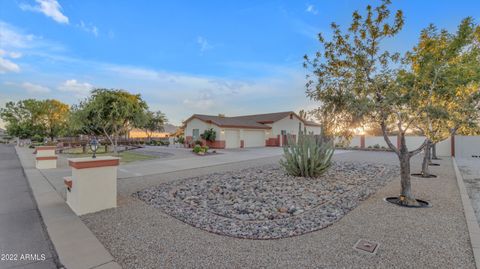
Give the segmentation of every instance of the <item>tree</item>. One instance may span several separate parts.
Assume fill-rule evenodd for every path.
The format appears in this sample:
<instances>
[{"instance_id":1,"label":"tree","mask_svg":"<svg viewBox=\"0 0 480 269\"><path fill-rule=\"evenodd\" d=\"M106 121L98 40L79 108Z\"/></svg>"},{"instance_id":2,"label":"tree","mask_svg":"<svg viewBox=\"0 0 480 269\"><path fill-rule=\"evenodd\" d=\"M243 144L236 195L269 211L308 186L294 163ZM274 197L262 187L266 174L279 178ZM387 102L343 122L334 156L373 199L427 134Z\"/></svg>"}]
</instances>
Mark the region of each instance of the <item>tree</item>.
<instances>
[{"instance_id":1,"label":"tree","mask_svg":"<svg viewBox=\"0 0 480 269\"><path fill-rule=\"evenodd\" d=\"M153 133L156 132L164 131L164 125L167 121L165 114L160 111L153 112L149 110L146 114L146 119L142 127L144 129L147 136L150 142Z\"/></svg>"},{"instance_id":2,"label":"tree","mask_svg":"<svg viewBox=\"0 0 480 269\"><path fill-rule=\"evenodd\" d=\"M445 30L438 31L435 26L431 25L422 31L418 45L412 51L408 53L406 59L410 68L405 73L411 73L407 76L412 86L423 89L424 97L420 98L423 112L416 125L428 139L424 152L421 177L430 177L429 165L431 161L431 148L437 143L449 137L459 128L467 129L472 127L472 118L468 115L476 115L475 109L479 101L478 89L480 80L480 65L479 61L480 49L475 39L475 31L480 28L476 27L471 18L466 18L461 22L456 33L452 34ZM461 114L457 113L460 109Z\"/></svg>"},{"instance_id":3,"label":"tree","mask_svg":"<svg viewBox=\"0 0 480 269\"><path fill-rule=\"evenodd\" d=\"M45 127L41 124L42 106L42 101L31 99L27 99L16 102L10 102L6 103L5 108L0 108L0 117L5 121L7 133L11 136L22 138L42 137L45 135Z\"/></svg>"},{"instance_id":4,"label":"tree","mask_svg":"<svg viewBox=\"0 0 480 269\"><path fill-rule=\"evenodd\" d=\"M42 111L41 116L43 125L46 130L46 135L50 137L53 142L53 139L66 131L67 125L67 120L69 116L69 106L57 100L51 99L47 99L42 102Z\"/></svg>"},{"instance_id":5,"label":"tree","mask_svg":"<svg viewBox=\"0 0 480 269\"><path fill-rule=\"evenodd\" d=\"M110 142L113 147L115 153L117 153L118 139L121 134L126 132L130 126L140 127L144 125L148 107L139 94L131 94L123 90L107 89L94 89L91 96L77 106L74 107L73 118L75 120L76 130L89 134L103 134Z\"/></svg>"},{"instance_id":6,"label":"tree","mask_svg":"<svg viewBox=\"0 0 480 269\"><path fill-rule=\"evenodd\" d=\"M382 42L389 38L393 37L402 29L404 22L403 12L398 9L393 17L389 9L390 1L385 0L377 7L373 8L369 5L366 9L366 15L362 16L358 11L354 11L352 22L345 35L336 23L332 23L331 27L333 32L332 41L326 41L320 33L319 40L322 50L317 52L312 60L306 54L304 66L310 70L311 74L307 76L307 96L321 103L319 111L325 114L331 113L335 116L340 115L338 121L342 125L352 129L367 123L374 123L381 127L383 136L387 144L396 154L400 162L401 180L400 203L406 205L419 205L411 191L410 172L410 158L421 151L426 143L411 151L406 147L405 134L420 115L420 111L417 103L422 95L420 90L403 87L397 78L400 55L383 49ZM387 126L394 125L399 139L398 149L388 137Z\"/></svg>"}]
</instances>

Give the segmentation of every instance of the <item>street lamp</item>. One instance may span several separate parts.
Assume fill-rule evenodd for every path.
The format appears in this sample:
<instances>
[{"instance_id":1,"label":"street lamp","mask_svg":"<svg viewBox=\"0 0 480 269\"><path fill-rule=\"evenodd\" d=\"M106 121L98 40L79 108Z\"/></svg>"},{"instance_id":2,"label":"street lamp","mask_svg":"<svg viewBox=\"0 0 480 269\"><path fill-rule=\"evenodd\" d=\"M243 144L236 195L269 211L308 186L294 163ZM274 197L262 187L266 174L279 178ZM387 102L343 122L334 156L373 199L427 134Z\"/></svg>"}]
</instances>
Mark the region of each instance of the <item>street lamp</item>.
<instances>
[{"instance_id":1,"label":"street lamp","mask_svg":"<svg viewBox=\"0 0 480 269\"><path fill-rule=\"evenodd\" d=\"M98 140L97 140L95 136L90 142L90 148L93 152L93 154L92 158L96 158L96 152L99 146Z\"/></svg>"}]
</instances>

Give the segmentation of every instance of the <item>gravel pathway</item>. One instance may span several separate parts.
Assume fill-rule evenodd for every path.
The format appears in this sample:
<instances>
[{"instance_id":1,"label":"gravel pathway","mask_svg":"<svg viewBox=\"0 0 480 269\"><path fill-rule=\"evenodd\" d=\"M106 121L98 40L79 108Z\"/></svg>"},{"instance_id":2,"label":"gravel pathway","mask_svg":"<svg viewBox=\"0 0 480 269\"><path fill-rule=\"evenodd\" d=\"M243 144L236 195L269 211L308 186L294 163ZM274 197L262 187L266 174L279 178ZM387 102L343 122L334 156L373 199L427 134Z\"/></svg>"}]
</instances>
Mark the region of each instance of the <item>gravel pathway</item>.
<instances>
[{"instance_id":1,"label":"gravel pathway","mask_svg":"<svg viewBox=\"0 0 480 269\"><path fill-rule=\"evenodd\" d=\"M261 239L273 239L299 235L324 228L338 220L383 185L396 174L394 168L381 165L344 162L335 162L326 174L316 179L288 176L278 164L212 174L175 181L134 193L134 197L138 198L155 208L159 208L168 214L191 225L211 232L240 238Z\"/></svg>"},{"instance_id":2,"label":"gravel pathway","mask_svg":"<svg viewBox=\"0 0 480 269\"><path fill-rule=\"evenodd\" d=\"M431 202L434 207L423 209L411 209L403 208L384 202L384 197L398 194L399 188L398 178L390 182L333 225L321 230L298 236L274 240L258 240L240 239L214 234L188 225L132 197L130 193L176 179L196 176L204 172L227 171L233 168L232 164L210 168L160 175L119 182L119 200L117 208L83 216L83 220L115 258L125 268L475 268L473 257L460 198L450 159L444 157L440 167L432 167L432 171L440 177L433 179L412 179L414 192L417 197ZM392 153L372 153L356 152L336 156L335 160L344 160L395 164L396 158ZM362 238L381 243L376 255L366 254L353 249L353 245ZM412 162L412 172L419 171L420 158L414 158ZM243 167L245 163L238 163Z\"/></svg>"}]
</instances>

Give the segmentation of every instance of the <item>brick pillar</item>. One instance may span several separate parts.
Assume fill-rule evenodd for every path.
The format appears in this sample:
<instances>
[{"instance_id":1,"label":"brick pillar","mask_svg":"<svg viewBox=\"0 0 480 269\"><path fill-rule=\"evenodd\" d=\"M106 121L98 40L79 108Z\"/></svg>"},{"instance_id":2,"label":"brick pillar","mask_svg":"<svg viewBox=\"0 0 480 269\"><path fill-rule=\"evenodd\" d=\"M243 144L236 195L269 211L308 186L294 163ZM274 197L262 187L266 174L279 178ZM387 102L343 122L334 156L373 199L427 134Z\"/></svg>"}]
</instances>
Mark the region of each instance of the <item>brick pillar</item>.
<instances>
[{"instance_id":1,"label":"brick pillar","mask_svg":"<svg viewBox=\"0 0 480 269\"><path fill-rule=\"evenodd\" d=\"M454 157L455 157L455 135L451 135L451 156Z\"/></svg>"},{"instance_id":2,"label":"brick pillar","mask_svg":"<svg viewBox=\"0 0 480 269\"><path fill-rule=\"evenodd\" d=\"M360 148L364 149L365 147L365 136L364 134L360 136Z\"/></svg>"}]
</instances>

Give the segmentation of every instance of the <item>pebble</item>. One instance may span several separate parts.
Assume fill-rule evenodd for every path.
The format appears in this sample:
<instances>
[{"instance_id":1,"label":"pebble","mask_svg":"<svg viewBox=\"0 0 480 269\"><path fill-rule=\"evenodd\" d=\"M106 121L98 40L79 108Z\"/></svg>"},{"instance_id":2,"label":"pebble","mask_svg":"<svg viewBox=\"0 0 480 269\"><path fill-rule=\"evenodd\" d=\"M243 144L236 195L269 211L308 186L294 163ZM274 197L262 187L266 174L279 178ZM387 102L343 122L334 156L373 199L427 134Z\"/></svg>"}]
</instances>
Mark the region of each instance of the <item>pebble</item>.
<instances>
[{"instance_id":1,"label":"pebble","mask_svg":"<svg viewBox=\"0 0 480 269\"><path fill-rule=\"evenodd\" d=\"M212 232L241 238L262 239L280 238L298 235L321 229L337 221L396 175L398 170L395 166L388 166L380 164L344 162L334 162L329 170L323 175L317 178L294 177L289 175L278 165L269 165L246 170L232 171L174 181L134 193L133 196L162 211L193 226Z\"/></svg>"}]
</instances>

